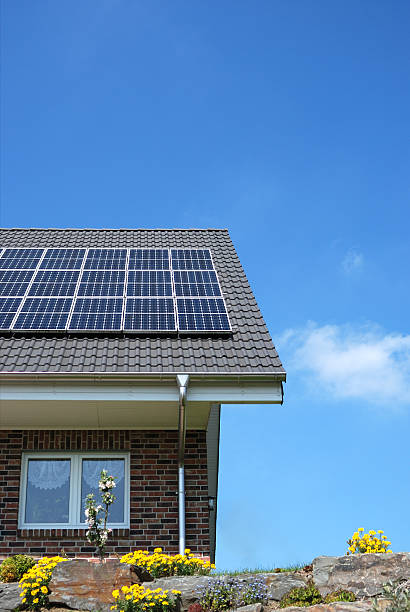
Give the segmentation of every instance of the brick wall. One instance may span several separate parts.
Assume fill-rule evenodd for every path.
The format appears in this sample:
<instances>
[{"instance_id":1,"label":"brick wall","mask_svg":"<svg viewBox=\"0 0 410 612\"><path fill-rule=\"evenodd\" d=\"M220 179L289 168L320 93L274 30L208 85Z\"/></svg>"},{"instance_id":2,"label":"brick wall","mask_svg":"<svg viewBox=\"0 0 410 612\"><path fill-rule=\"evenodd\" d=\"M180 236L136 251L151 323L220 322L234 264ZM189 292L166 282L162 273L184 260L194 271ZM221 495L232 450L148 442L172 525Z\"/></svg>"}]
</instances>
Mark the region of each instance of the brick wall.
<instances>
[{"instance_id":1,"label":"brick wall","mask_svg":"<svg viewBox=\"0 0 410 612\"><path fill-rule=\"evenodd\" d=\"M89 546L85 536L85 530L18 530L18 513L21 459L23 451L54 450L70 451L103 450L130 451L130 529L116 529L110 537L106 549L109 554L122 554L136 548L151 548L159 545L167 552L178 553L178 505L177 432L165 431L44 431L0 431L0 559L11 554L24 553L40 556L59 553L63 548L68 556L89 557L94 556L94 549ZM202 431L187 432L186 449L186 544L194 553L209 555L208 499L207 472L206 433Z\"/></svg>"}]
</instances>

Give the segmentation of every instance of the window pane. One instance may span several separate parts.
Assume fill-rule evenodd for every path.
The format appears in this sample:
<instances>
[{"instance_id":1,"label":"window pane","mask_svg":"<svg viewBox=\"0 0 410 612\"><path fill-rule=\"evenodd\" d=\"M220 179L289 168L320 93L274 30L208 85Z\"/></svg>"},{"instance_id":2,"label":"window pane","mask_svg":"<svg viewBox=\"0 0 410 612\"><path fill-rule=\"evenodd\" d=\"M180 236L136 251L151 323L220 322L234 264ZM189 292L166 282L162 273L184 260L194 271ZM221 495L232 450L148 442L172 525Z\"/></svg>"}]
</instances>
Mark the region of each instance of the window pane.
<instances>
[{"instance_id":1,"label":"window pane","mask_svg":"<svg viewBox=\"0 0 410 612\"><path fill-rule=\"evenodd\" d=\"M89 493L93 493L97 503L101 503L101 496L98 485L100 474L103 469L107 470L108 474L115 477L116 487L112 490L117 500L110 506L109 515L109 523L124 523L124 502L125 480L125 472L124 459L83 459L82 464L82 475L81 510L80 514L81 518L81 522L85 522L84 510L86 497Z\"/></svg>"},{"instance_id":2,"label":"window pane","mask_svg":"<svg viewBox=\"0 0 410 612\"><path fill-rule=\"evenodd\" d=\"M70 472L71 463L69 459L29 459L28 463L27 478L25 521L27 523L69 523Z\"/></svg>"}]
</instances>

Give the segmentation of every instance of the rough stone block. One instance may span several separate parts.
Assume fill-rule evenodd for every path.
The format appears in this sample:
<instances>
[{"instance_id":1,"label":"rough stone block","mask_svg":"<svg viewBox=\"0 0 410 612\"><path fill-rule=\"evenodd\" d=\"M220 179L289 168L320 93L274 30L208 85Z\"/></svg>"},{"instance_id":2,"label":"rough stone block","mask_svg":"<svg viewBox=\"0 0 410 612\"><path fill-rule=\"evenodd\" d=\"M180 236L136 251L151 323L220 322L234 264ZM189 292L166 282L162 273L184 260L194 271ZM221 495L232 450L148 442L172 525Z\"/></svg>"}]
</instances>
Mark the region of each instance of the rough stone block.
<instances>
[{"instance_id":1,"label":"rough stone block","mask_svg":"<svg viewBox=\"0 0 410 612\"><path fill-rule=\"evenodd\" d=\"M21 593L18 583L0 583L0 612L8 612L18 607L21 603L20 593Z\"/></svg>"},{"instance_id":2,"label":"rough stone block","mask_svg":"<svg viewBox=\"0 0 410 612\"><path fill-rule=\"evenodd\" d=\"M365 553L335 557L328 557L322 556L313 560L313 579L323 597L334 590L343 589L351 591L358 597L372 597L382 593L382 587L388 581L404 580L410 578L410 553L396 553L390 554L374 553Z\"/></svg>"},{"instance_id":3,"label":"rough stone block","mask_svg":"<svg viewBox=\"0 0 410 612\"><path fill-rule=\"evenodd\" d=\"M130 566L126 564L121 564L118 560L109 559L103 564L91 562L85 559L77 559L58 564L55 568L49 586L51 592L49 598L51 604L64 604L70 608L80 610L100 610L104 612L109 612L114 601L111 591L124 585L129 586L136 583L140 584L140 579Z\"/></svg>"}]
</instances>

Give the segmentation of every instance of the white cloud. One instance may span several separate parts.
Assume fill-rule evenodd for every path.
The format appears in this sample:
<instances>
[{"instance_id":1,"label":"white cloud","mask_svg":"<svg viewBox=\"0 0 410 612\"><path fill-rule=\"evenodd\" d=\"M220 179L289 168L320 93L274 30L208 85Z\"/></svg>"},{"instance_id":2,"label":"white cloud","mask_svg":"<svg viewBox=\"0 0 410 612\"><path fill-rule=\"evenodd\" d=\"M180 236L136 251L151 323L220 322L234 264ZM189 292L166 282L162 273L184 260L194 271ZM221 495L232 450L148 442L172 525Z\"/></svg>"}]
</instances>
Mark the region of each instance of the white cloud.
<instances>
[{"instance_id":1,"label":"white cloud","mask_svg":"<svg viewBox=\"0 0 410 612\"><path fill-rule=\"evenodd\" d=\"M348 250L344 257L342 261L342 269L345 274L349 275L359 270L363 267L364 259L362 254L357 250L352 248Z\"/></svg>"},{"instance_id":2,"label":"white cloud","mask_svg":"<svg viewBox=\"0 0 410 612\"><path fill-rule=\"evenodd\" d=\"M397 405L402 404L410 404L410 335L386 334L377 326L354 327L347 325L343 326L331 325L319 326L311 322L303 329L287 330L278 343L280 352L289 353L287 366L289 371L299 371L306 376L309 381L336 399L348 398L365 400L372 403Z\"/></svg>"}]
</instances>

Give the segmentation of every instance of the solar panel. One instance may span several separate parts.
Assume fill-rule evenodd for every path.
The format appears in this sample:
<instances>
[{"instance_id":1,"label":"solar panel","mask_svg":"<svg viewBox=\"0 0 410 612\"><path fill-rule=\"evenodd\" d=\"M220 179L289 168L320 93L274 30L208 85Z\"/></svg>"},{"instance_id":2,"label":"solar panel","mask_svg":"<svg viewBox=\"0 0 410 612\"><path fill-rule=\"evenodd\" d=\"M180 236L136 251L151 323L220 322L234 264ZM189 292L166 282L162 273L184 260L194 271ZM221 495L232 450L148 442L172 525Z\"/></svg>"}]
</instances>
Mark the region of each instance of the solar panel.
<instances>
[{"instance_id":1,"label":"solar panel","mask_svg":"<svg viewBox=\"0 0 410 612\"><path fill-rule=\"evenodd\" d=\"M79 276L79 270L65 270L61 271L55 270L39 270L36 275L32 284L28 292L28 296L74 296Z\"/></svg>"},{"instance_id":2,"label":"solar panel","mask_svg":"<svg viewBox=\"0 0 410 612\"><path fill-rule=\"evenodd\" d=\"M34 272L33 270L9 270L0 270L0 296L24 296Z\"/></svg>"},{"instance_id":3,"label":"solar panel","mask_svg":"<svg viewBox=\"0 0 410 612\"><path fill-rule=\"evenodd\" d=\"M13 329L20 330L64 330L65 328L72 303L72 299L66 298L30 298L25 298L25 300L18 316L13 326Z\"/></svg>"},{"instance_id":4,"label":"solar panel","mask_svg":"<svg viewBox=\"0 0 410 612\"><path fill-rule=\"evenodd\" d=\"M213 270L213 265L210 252L208 249L172 249L171 252L172 266L173 270Z\"/></svg>"},{"instance_id":5,"label":"solar panel","mask_svg":"<svg viewBox=\"0 0 410 612\"><path fill-rule=\"evenodd\" d=\"M215 272L213 271L175 271L174 274L175 292L176 296L198 297L205 296L221 296L218 280Z\"/></svg>"},{"instance_id":6,"label":"solar panel","mask_svg":"<svg viewBox=\"0 0 410 612\"><path fill-rule=\"evenodd\" d=\"M87 249L48 249L40 266L41 269L52 269L57 270L61 269L70 270L79 270L83 262L86 250Z\"/></svg>"},{"instance_id":7,"label":"solar panel","mask_svg":"<svg viewBox=\"0 0 410 612\"><path fill-rule=\"evenodd\" d=\"M128 268L130 270L170 270L169 253L168 249L130 249L130 252Z\"/></svg>"},{"instance_id":8,"label":"solar panel","mask_svg":"<svg viewBox=\"0 0 410 612\"><path fill-rule=\"evenodd\" d=\"M160 296L172 296L172 285L171 272L166 270L153 271L149 270L141 271L135 270L137 271L129 271L127 282L127 296L149 296L153 297Z\"/></svg>"},{"instance_id":9,"label":"solar panel","mask_svg":"<svg viewBox=\"0 0 410 612\"><path fill-rule=\"evenodd\" d=\"M0 329L9 329L15 316L22 301L22 298L0 298Z\"/></svg>"},{"instance_id":10,"label":"solar panel","mask_svg":"<svg viewBox=\"0 0 410 612\"><path fill-rule=\"evenodd\" d=\"M0 328L18 330L114 331L139 332L177 332L190 333L227 332L231 330L227 311L209 249L96 249L72 249L68 248L38 249L16 249L4 249L0 258Z\"/></svg>"},{"instance_id":11,"label":"solar panel","mask_svg":"<svg viewBox=\"0 0 410 612\"><path fill-rule=\"evenodd\" d=\"M33 276L34 272L33 270L13 270L7 269L9 270L0 270L0 283L19 282L29 282Z\"/></svg>"},{"instance_id":12,"label":"solar panel","mask_svg":"<svg viewBox=\"0 0 410 612\"><path fill-rule=\"evenodd\" d=\"M123 299L107 298L77 298L74 308L71 320L68 326L69 330L98 330L102 331L117 330L121 330L123 303Z\"/></svg>"},{"instance_id":13,"label":"solar panel","mask_svg":"<svg viewBox=\"0 0 410 612\"><path fill-rule=\"evenodd\" d=\"M125 271L120 270L84 270L79 286L78 293L79 296L123 296L124 292L125 278Z\"/></svg>"},{"instance_id":14,"label":"solar panel","mask_svg":"<svg viewBox=\"0 0 410 612\"><path fill-rule=\"evenodd\" d=\"M127 253L127 249L89 249L84 268L87 270L100 269L110 269L125 270L126 266Z\"/></svg>"},{"instance_id":15,"label":"solar panel","mask_svg":"<svg viewBox=\"0 0 410 612\"><path fill-rule=\"evenodd\" d=\"M43 249L5 249L0 259L0 269L35 269L37 266L43 252Z\"/></svg>"},{"instance_id":16,"label":"solar panel","mask_svg":"<svg viewBox=\"0 0 410 612\"><path fill-rule=\"evenodd\" d=\"M178 321L179 329L183 331L230 331L229 321L223 299L205 299L201 298L195 299L187 299L177 298Z\"/></svg>"},{"instance_id":17,"label":"solar panel","mask_svg":"<svg viewBox=\"0 0 410 612\"><path fill-rule=\"evenodd\" d=\"M152 298L128 298L126 302L124 326L124 330L135 331L165 331L176 330L174 307L174 300L165 298L154 299Z\"/></svg>"}]
</instances>

